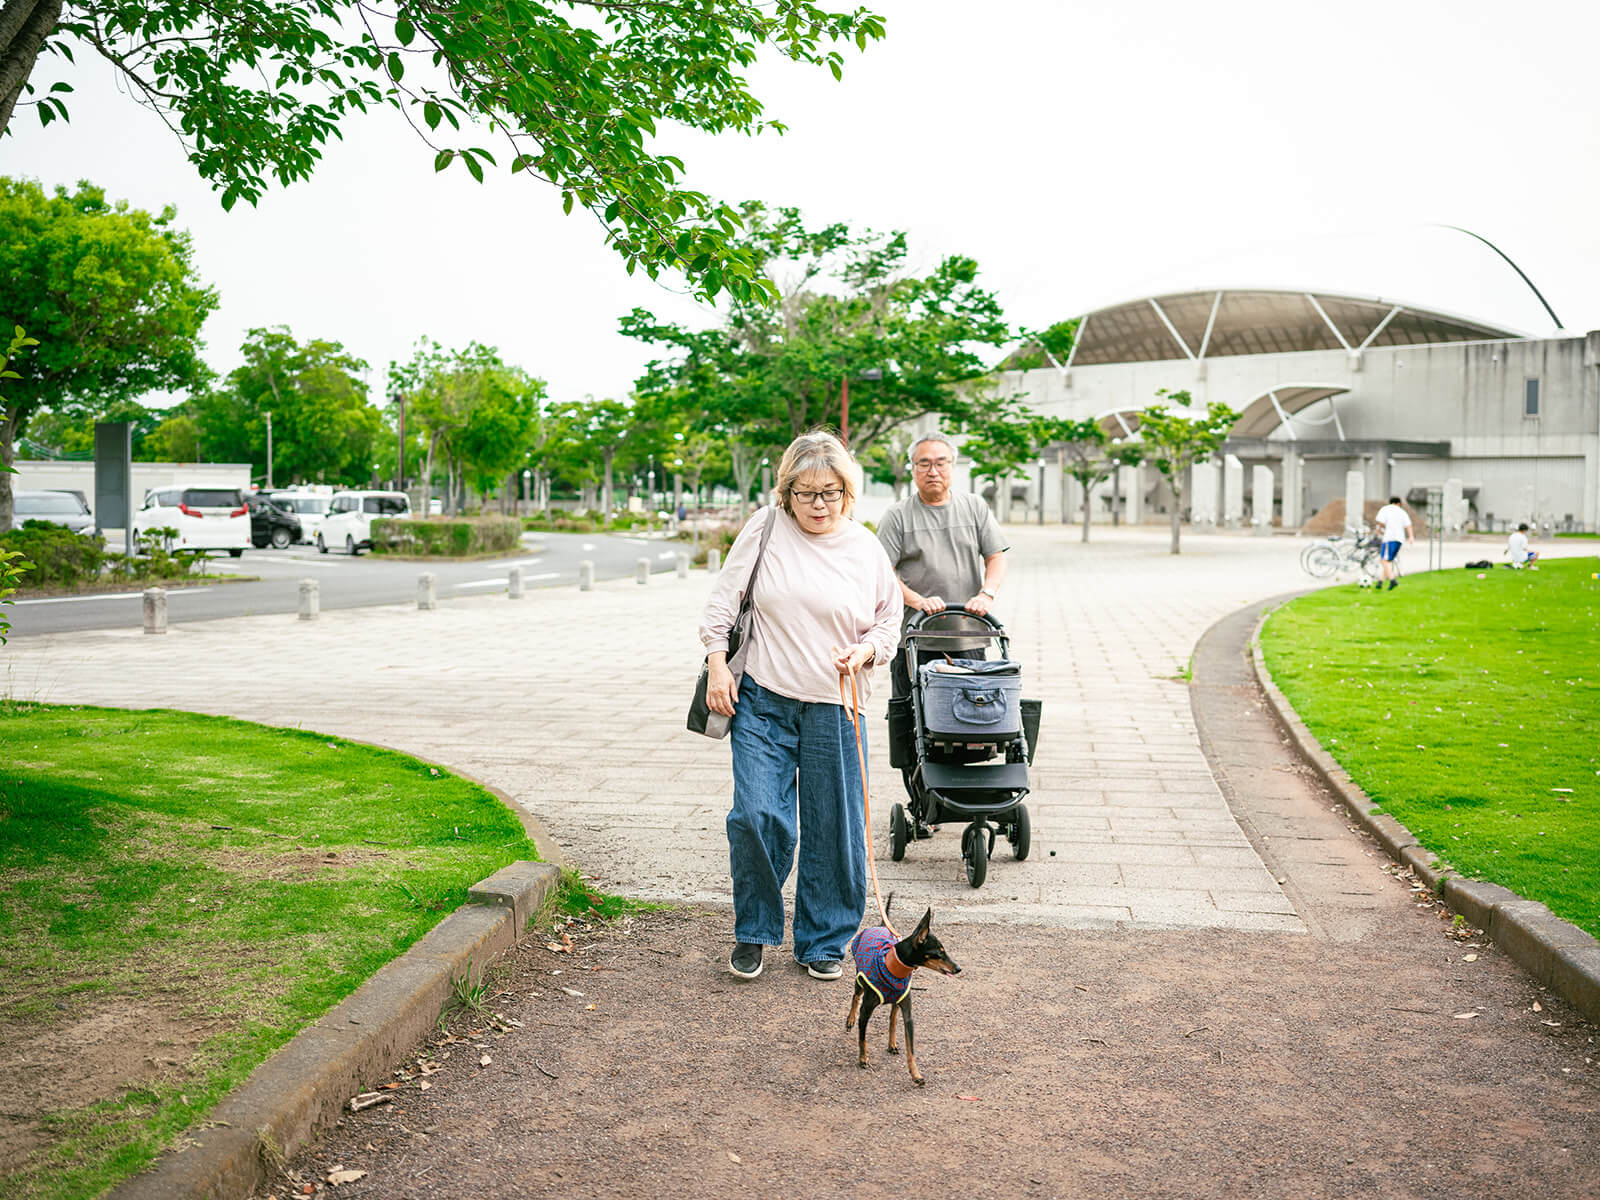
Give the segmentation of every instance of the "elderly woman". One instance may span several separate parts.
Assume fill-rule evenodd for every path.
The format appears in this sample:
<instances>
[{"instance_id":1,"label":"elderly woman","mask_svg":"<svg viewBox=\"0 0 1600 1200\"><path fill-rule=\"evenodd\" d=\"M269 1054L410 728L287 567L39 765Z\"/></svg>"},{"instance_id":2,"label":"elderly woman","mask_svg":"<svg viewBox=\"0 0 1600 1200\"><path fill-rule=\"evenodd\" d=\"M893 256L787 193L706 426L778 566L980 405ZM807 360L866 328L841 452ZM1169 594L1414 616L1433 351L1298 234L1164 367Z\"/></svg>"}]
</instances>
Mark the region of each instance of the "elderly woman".
<instances>
[{"instance_id":1,"label":"elderly woman","mask_svg":"<svg viewBox=\"0 0 1600 1200\"><path fill-rule=\"evenodd\" d=\"M764 946L782 944L785 918L782 891L800 847L793 930L794 956L817 979L839 979L845 947L858 928L866 900L866 852L861 781L851 715L840 699L841 676L890 662L896 650L902 604L893 569L874 535L852 519L858 469L836 437L814 431L794 440L779 464L774 504L755 514L736 540L704 613L700 634L708 654L708 707L730 717L734 802L726 822L734 897L736 944L728 963L734 975L751 980L761 973ZM753 587L752 617L743 679L736 681L726 665L727 639L757 557L763 527L774 523ZM870 679L859 674L857 700L864 707Z\"/></svg>"}]
</instances>

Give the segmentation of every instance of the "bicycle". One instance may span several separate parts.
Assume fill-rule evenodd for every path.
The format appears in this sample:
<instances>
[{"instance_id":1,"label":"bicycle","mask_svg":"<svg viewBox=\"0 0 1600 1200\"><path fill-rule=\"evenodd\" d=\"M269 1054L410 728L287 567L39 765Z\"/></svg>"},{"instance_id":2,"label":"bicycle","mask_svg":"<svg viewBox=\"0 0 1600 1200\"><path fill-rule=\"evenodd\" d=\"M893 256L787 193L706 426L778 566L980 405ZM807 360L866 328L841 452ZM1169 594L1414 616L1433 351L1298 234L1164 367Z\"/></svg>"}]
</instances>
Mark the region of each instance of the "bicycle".
<instances>
[{"instance_id":1,"label":"bicycle","mask_svg":"<svg viewBox=\"0 0 1600 1200\"><path fill-rule=\"evenodd\" d=\"M1376 574L1380 548L1378 538L1363 528L1355 532L1336 535L1307 546L1300 555L1300 567L1314 577L1324 579L1334 577L1352 569L1357 570L1363 579L1370 579Z\"/></svg>"}]
</instances>

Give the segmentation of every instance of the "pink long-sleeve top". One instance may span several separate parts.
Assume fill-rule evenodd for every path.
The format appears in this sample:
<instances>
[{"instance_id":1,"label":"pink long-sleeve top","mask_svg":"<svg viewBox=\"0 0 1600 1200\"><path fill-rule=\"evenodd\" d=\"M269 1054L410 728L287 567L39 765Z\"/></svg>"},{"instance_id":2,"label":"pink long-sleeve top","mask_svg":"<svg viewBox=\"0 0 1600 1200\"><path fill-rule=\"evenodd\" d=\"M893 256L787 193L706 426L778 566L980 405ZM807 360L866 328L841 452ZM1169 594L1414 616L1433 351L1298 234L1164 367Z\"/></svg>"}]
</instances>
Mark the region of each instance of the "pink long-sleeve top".
<instances>
[{"instance_id":1,"label":"pink long-sleeve top","mask_svg":"<svg viewBox=\"0 0 1600 1200\"><path fill-rule=\"evenodd\" d=\"M734 623L759 545L762 526L768 519L776 520L755 584L749 648L744 662L745 674L770 691L799 701L840 704L839 674L833 665L833 649L864 642L875 650L871 668L857 674L859 700L864 706L873 673L896 654L903 601L892 566L874 534L848 518L833 534L806 534L787 513L768 506L753 516L735 541L704 610L699 635L708 653L727 650L727 636Z\"/></svg>"}]
</instances>

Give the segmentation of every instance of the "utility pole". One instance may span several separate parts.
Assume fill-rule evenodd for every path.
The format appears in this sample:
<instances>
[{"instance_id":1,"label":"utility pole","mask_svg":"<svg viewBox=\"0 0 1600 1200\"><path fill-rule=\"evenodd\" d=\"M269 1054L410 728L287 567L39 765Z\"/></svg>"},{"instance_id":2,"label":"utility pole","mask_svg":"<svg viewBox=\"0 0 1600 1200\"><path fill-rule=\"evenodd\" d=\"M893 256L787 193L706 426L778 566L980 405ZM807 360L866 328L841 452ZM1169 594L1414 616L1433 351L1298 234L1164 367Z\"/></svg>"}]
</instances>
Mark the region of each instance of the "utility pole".
<instances>
[{"instance_id":1,"label":"utility pole","mask_svg":"<svg viewBox=\"0 0 1600 1200\"><path fill-rule=\"evenodd\" d=\"M270 411L265 414L266 418L266 487L269 491L273 489L273 452L272 429L272 415Z\"/></svg>"},{"instance_id":2,"label":"utility pole","mask_svg":"<svg viewBox=\"0 0 1600 1200\"><path fill-rule=\"evenodd\" d=\"M398 407L397 434L397 477L398 485L397 490L404 491L405 487L404 454L405 450L405 399L403 393L397 392L392 396L392 400Z\"/></svg>"}]
</instances>

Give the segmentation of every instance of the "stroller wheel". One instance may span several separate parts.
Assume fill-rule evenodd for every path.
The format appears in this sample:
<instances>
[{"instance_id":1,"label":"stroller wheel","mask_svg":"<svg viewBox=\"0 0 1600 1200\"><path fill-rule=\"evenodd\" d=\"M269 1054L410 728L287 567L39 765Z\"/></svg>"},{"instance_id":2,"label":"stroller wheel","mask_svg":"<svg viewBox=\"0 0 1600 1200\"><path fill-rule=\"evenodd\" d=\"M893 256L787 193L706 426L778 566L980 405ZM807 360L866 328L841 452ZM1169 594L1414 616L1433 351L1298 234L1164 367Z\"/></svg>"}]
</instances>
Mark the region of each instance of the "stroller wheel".
<instances>
[{"instance_id":1,"label":"stroller wheel","mask_svg":"<svg viewBox=\"0 0 1600 1200\"><path fill-rule=\"evenodd\" d=\"M908 829L904 807L897 803L892 806L890 817L891 831L891 856L893 861L899 862L904 858L908 837Z\"/></svg>"},{"instance_id":2,"label":"stroller wheel","mask_svg":"<svg viewBox=\"0 0 1600 1200\"><path fill-rule=\"evenodd\" d=\"M1014 811L1013 820L1008 835L1016 861L1026 860L1030 850L1031 840L1031 825L1028 810L1024 805L1019 804Z\"/></svg>"},{"instance_id":3,"label":"stroller wheel","mask_svg":"<svg viewBox=\"0 0 1600 1200\"><path fill-rule=\"evenodd\" d=\"M980 888L986 879L988 852L988 840L987 831L981 825L975 824L967 827L963 834L963 855L967 878L970 886L974 888Z\"/></svg>"}]
</instances>

